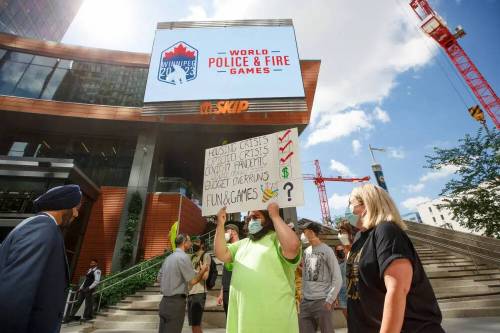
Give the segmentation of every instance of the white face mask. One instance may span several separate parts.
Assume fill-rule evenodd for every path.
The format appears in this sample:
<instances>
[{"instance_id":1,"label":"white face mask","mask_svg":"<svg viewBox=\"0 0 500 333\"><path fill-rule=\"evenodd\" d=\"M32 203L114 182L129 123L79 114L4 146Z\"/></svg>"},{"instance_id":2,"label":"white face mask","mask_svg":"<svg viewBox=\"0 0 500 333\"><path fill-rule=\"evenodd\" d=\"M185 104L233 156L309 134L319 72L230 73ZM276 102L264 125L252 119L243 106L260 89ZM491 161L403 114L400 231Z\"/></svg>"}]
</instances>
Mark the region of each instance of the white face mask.
<instances>
[{"instance_id":1,"label":"white face mask","mask_svg":"<svg viewBox=\"0 0 500 333\"><path fill-rule=\"evenodd\" d=\"M225 241L228 242L229 241L231 237L231 233L230 232L226 232L225 235Z\"/></svg>"},{"instance_id":2,"label":"white face mask","mask_svg":"<svg viewBox=\"0 0 500 333\"><path fill-rule=\"evenodd\" d=\"M303 232L300 237L300 241L301 240L303 244L308 244L309 242L309 241Z\"/></svg>"},{"instance_id":3,"label":"white face mask","mask_svg":"<svg viewBox=\"0 0 500 333\"><path fill-rule=\"evenodd\" d=\"M338 234L338 238L343 245L350 245L350 241L348 235L346 234Z\"/></svg>"}]
</instances>

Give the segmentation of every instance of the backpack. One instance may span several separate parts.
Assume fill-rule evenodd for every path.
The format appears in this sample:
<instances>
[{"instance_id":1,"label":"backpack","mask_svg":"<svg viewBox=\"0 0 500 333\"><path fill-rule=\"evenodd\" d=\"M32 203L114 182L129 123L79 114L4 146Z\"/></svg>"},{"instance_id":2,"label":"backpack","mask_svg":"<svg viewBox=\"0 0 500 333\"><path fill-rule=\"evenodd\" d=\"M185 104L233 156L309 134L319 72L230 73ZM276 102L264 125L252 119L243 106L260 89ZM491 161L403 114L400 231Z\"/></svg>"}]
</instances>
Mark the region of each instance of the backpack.
<instances>
[{"instance_id":1,"label":"backpack","mask_svg":"<svg viewBox=\"0 0 500 333\"><path fill-rule=\"evenodd\" d=\"M211 257L211 258L209 270L209 274L207 279L206 282L205 280L207 289L209 290L213 289L216 283L217 277L218 277L218 273L216 265L214 260L212 256ZM202 258L204 258L205 253L203 253Z\"/></svg>"}]
</instances>

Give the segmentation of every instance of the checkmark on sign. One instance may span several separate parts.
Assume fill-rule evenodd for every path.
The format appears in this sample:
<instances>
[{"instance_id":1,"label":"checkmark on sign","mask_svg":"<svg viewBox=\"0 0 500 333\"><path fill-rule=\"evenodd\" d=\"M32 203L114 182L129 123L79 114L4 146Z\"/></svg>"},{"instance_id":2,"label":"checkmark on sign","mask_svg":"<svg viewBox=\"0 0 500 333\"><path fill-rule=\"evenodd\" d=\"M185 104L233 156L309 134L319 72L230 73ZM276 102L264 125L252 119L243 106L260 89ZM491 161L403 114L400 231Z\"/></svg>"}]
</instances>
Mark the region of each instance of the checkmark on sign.
<instances>
[{"instance_id":1,"label":"checkmark on sign","mask_svg":"<svg viewBox=\"0 0 500 333\"><path fill-rule=\"evenodd\" d=\"M290 145L292 144L292 140L289 140L285 145L285 146L279 148L279 149L281 152L282 154L286 148Z\"/></svg>"},{"instance_id":2,"label":"checkmark on sign","mask_svg":"<svg viewBox=\"0 0 500 333\"><path fill-rule=\"evenodd\" d=\"M286 137L291 133L291 129L288 129L284 134L282 137L278 137L281 143L282 142L283 142Z\"/></svg>"},{"instance_id":3,"label":"checkmark on sign","mask_svg":"<svg viewBox=\"0 0 500 333\"><path fill-rule=\"evenodd\" d=\"M280 158L281 163L284 163L295 153L291 152L285 157L284 158Z\"/></svg>"}]
</instances>

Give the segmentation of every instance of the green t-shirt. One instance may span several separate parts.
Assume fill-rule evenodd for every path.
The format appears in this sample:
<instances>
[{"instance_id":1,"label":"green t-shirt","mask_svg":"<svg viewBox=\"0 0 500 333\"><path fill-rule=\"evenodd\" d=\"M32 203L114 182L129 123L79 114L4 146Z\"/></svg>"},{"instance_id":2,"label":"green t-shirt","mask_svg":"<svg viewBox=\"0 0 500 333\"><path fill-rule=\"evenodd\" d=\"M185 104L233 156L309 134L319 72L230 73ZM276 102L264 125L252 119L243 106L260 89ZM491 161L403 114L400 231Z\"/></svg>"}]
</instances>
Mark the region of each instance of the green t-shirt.
<instances>
[{"instance_id":1,"label":"green t-shirt","mask_svg":"<svg viewBox=\"0 0 500 333\"><path fill-rule=\"evenodd\" d=\"M226 333L276 333L280 332L295 333L299 332L295 300L295 270L301 258L301 252L292 261L283 257L280 245L275 232L271 232L256 242L247 238L227 246L233 258L233 264L226 329Z\"/></svg>"}]
</instances>

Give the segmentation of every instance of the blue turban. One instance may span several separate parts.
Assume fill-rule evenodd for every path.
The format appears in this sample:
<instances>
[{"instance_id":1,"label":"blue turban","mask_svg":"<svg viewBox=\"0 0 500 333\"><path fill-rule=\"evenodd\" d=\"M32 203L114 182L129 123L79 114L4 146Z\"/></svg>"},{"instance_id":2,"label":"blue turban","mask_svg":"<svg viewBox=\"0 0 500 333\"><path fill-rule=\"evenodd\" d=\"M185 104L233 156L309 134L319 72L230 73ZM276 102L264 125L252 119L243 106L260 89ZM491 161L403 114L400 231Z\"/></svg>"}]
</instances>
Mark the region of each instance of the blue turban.
<instances>
[{"instance_id":1,"label":"blue turban","mask_svg":"<svg viewBox=\"0 0 500 333\"><path fill-rule=\"evenodd\" d=\"M45 211L54 211L59 210L70 209L76 207L80 202L82 197L82 193L78 185L66 185L57 187L51 189L34 200L33 204L36 212Z\"/></svg>"}]
</instances>

